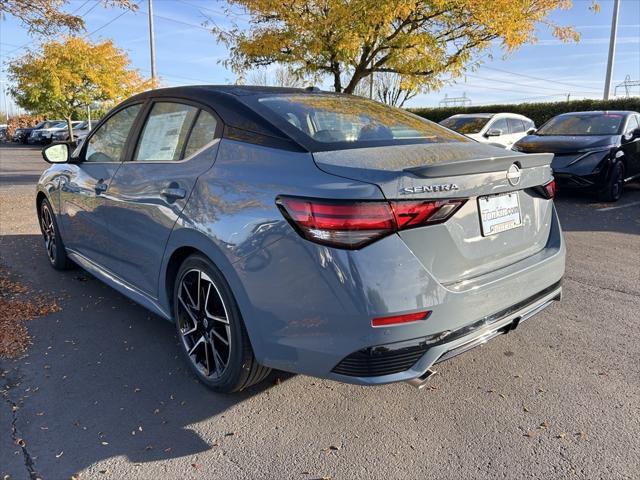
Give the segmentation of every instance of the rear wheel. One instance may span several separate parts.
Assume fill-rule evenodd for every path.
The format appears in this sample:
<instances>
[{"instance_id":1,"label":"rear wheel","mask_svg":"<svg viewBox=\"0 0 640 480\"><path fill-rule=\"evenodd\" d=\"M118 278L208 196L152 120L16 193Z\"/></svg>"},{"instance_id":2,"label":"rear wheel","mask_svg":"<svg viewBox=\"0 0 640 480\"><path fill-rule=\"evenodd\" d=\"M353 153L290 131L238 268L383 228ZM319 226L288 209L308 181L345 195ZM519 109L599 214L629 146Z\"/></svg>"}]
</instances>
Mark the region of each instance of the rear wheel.
<instances>
[{"instance_id":1,"label":"rear wheel","mask_svg":"<svg viewBox=\"0 0 640 480\"><path fill-rule=\"evenodd\" d=\"M40 226L43 237L47 255L52 266L58 270L65 270L71 267L72 263L68 258L63 244L53 210L49 202L46 198L41 201L39 216Z\"/></svg>"},{"instance_id":2,"label":"rear wheel","mask_svg":"<svg viewBox=\"0 0 640 480\"><path fill-rule=\"evenodd\" d=\"M207 258L201 255L192 255L185 260L178 271L173 294L176 326L183 354L194 373L204 384L216 391L226 393L242 390L264 379L271 370L257 363L240 313L232 293L221 273Z\"/></svg>"},{"instance_id":3,"label":"rear wheel","mask_svg":"<svg viewBox=\"0 0 640 480\"><path fill-rule=\"evenodd\" d=\"M624 186L624 165L619 161L612 166L610 175L604 188L600 192L600 199L609 202L617 202L621 197Z\"/></svg>"}]
</instances>

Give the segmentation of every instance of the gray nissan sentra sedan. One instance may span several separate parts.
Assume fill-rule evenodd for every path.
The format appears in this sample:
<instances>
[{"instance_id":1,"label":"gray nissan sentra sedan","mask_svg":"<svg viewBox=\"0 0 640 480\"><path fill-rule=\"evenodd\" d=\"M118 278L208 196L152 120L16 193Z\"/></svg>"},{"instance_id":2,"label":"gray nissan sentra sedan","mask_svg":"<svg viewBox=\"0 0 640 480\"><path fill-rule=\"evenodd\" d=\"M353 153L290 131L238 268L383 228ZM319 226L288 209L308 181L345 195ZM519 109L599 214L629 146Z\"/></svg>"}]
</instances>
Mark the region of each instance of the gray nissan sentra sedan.
<instances>
[{"instance_id":1,"label":"gray nissan sentra sedan","mask_svg":"<svg viewBox=\"0 0 640 480\"><path fill-rule=\"evenodd\" d=\"M43 173L37 188L37 210L48 256L54 268L65 269L73 262L132 299L176 325L183 355L201 382L223 393L240 390L263 380L271 368L366 385L405 381L421 387L433 372L432 366L511 330L560 298L566 251L553 203L554 187L549 154L522 154L478 143L415 115L357 97L308 90L229 86L192 86L149 91L129 99L108 114L73 153L65 143L47 147L42 156L53 165Z\"/></svg>"}]
</instances>

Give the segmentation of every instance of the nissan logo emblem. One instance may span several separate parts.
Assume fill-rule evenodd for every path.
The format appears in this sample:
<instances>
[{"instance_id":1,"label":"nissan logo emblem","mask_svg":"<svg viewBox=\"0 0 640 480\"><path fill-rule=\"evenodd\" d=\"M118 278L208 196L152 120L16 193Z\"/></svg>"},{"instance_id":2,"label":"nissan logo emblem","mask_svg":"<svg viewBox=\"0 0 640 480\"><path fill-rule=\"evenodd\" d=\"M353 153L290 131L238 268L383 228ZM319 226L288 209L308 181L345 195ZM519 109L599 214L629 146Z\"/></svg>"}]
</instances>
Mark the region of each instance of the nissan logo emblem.
<instances>
[{"instance_id":1,"label":"nissan logo emblem","mask_svg":"<svg viewBox=\"0 0 640 480\"><path fill-rule=\"evenodd\" d=\"M506 175L509 182L512 186L516 186L520 183L521 177L521 173L520 169L516 164L512 164L508 170Z\"/></svg>"}]
</instances>

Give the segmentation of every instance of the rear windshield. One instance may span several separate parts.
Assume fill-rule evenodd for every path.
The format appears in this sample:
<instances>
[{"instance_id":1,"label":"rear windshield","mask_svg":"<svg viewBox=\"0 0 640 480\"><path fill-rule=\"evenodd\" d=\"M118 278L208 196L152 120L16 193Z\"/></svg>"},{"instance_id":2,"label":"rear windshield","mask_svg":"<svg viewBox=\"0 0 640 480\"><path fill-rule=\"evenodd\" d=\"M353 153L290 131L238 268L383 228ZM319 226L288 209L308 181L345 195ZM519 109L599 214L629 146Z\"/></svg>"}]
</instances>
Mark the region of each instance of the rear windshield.
<instances>
[{"instance_id":1,"label":"rear windshield","mask_svg":"<svg viewBox=\"0 0 640 480\"><path fill-rule=\"evenodd\" d=\"M462 134L478 134L490 119L490 117L450 117L440 122L441 125Z\"/></svg>"},{"instance_id":2,"label":"rear windshield","mask_svg":"<svg viewBox=\"0 0 640 480\"><path fill-rule=\"evenodd\" d=\"M434 123L402 110L361 98L350 96L312 94L308 95L293 95L264 96L257 101L285 125L317 143L351 146L383 145L407 143L426 143L465 142L465 138L445 129Z\"/></svg>"},{"instance_id":3,"label":"rear windshield","mask_svg":"<svg viewBox=\"0 0 640 480\"><path fill-rule=\"evenodd\" d=\"M567 135L578 136L601 135L615 135L620 133L624 120L624 115L618 114L602 114L598 115L588 114L573 114L571 115L562 115L554 117L545 124L537 131L536 135Z\"/></svg>"}]
</instances>

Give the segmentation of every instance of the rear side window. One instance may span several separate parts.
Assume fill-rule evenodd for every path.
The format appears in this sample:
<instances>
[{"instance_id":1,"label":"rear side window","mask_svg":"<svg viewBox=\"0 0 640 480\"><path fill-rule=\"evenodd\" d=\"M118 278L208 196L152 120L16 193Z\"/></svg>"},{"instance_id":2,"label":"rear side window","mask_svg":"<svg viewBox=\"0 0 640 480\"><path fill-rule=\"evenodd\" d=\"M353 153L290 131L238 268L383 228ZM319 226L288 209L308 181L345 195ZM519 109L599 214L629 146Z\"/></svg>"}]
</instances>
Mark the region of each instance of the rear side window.
<instances>
[{"instance_id":1,"label":"rear side window","mask_svg":"<svg viewBox=\"0 0 640 480\"><path fill-rule=\"evenodd\" d=\"M200 111L198 117L189 137L186 148L184 157L187 158L196 153L214 139L217 125L216 119L209 113L205 111Z\"/></svg>"},{"instance_id":2,"label":"rear side window","mask_svg":"<svg viewBox=\"0 0 640 480\"><path fill-rule=\"evenodd\" d=\"M507 119L507 120L510 130L511 133L518 133L525 132L526 129L523 120L512 118Z\"/></svg>"},{"instance_id":3,"label":"rear side window","mask_svg":"<svg viewBox=\"0 0 640 480\"><path fill-rule=\"evenodd\" d=\"M90 162L119 162L123 153L126 141L132 126L141 108L141 104L136 104L125 108L116 113L108 119L99 128L89 139L85 156L85 161Z\"/></svg>"},{"instance_id":4,"label":"rear side window","mask_svg":"<svg viewBox=\"0 0 640 480\"><path fill-rule=\"evenodd\" d=\"M156 102L153 106L144 126L134 157L134 161L173 161L180 160L185 141L198 111L196 107L183 104L167 102Z\"/></svg>"}]
</instances>

